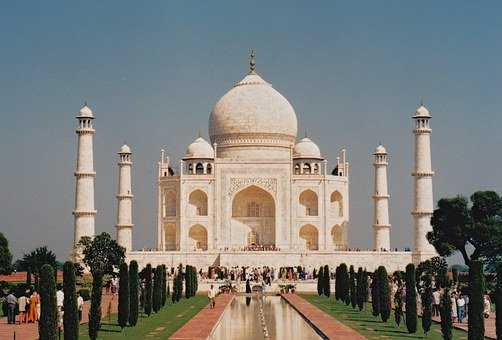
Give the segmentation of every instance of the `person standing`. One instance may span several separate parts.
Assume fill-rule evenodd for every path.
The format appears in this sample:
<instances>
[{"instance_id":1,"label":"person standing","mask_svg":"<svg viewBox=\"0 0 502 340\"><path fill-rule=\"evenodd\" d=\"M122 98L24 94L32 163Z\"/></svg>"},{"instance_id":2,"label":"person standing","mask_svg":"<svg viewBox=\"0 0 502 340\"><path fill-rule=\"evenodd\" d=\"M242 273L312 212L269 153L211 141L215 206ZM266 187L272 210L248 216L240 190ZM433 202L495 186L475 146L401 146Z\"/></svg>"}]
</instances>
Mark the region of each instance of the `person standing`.
<instances>
[{"instance_id":1,"label":"person standing","mask_svg":"<svg viewBox=\"0 0 502 340\"><path fill-rule=\"evenodd\" d=\"M77 306L79 321L80 323L82 320L82 314L84 301L79 291L77 294Z\"/></svg>"},{"instance_id":2,"label":"person standing","mask_svg":"<svg viewBox=\"0 0 502 340\"><path fill-rule=\"evenodd\" d=\"M215 298L214 294L213 285L211 285L209 290L208 291L208 296L210 307L211 309L215 307L215 303L214 298Z\"/></svg>"},{"instance_id":3,"label":"person standing","mask_svg":"<svg viewBox=\"0 0 502 340\"><path fill-rule=\"evenodd\" d=\"M457 308L456 297L456 293L452 293L450 298L451 300L451 312L452 322L456 322L457 320Z\"/></svg>"},{"instance_id":4,"label":"person standing","mask_svg":"<svg viewBox=\"0 0 502 340\"><path fill-rule=\"evenodd\" d=\"M15 310L17 302L17 299L12 292L11 290L8 296L7 294L6 300L8 312L8 324L15 324L16 322L16 317Z\"/></svg>"},{"instance_id":5,"label":"person standing","mask_svg":"<svg viewBox=\"0 0 502 340\"><path fill-rule=\"evenodd\" d=\"M439 316L440 314L440 298L441 296L440 291L439 289L435 289L435 290L433 293L433 306L432 315L435 316Z\"/></svg>"},{"instance_id":6,"label":"person standing","mask_svg":"<svg viewBox=\"0 0 502 340\"><path fill-rule=\"evenodd\" d=\"M29 301L25 295L23 293L18 299L18 303L19 319L20 323L25 323L28 321L27 314L26 312Z\"/></svg>"},{"instance_id":7,"label":"person standing","mask_svg":"<svg viewBox=\"0 0 502 340\"><path fill-rule=\"evenodd\" d=\"M457 300L458 315L458 319L459 323L462 323L465 317L465 301L463 295L459 295L459 297Z\"/></svg>"},{"instance_id":8,"label":"person standing","mask_svg":"<svg viewBox=\"0 0 502 340\"><path fill-rule=\"evenodd\" d=\"M58 327L61 328L62 328L63 324L63 314L64 294L62 290L62 286L60 285L58 285L58 289L56 293L56 301L58 320Z\"/></svg>"},{"instance_id":9,"label":"person standing","mask_svg":"<svg viewBox=\"0 0 502 340\"><path fill-rule=\"evenodd\" d=\"M491 307L491 302L489 297L486 293L484 296L484 313L483 311L484 317L488 319L490 317Z\"/></svg>"},{"instance_id":10,"label":"person standing","mask_svg":"<svg viewBox=\"0 0 502 340\"><path fill-rule=\"evenodd\" d=\"M29 305L29 309L27 314L29 323L33 322L38 321L38 311L40 307L38 293L34 290L29 299L30 303Z\"/></svg>"}]
</instances>

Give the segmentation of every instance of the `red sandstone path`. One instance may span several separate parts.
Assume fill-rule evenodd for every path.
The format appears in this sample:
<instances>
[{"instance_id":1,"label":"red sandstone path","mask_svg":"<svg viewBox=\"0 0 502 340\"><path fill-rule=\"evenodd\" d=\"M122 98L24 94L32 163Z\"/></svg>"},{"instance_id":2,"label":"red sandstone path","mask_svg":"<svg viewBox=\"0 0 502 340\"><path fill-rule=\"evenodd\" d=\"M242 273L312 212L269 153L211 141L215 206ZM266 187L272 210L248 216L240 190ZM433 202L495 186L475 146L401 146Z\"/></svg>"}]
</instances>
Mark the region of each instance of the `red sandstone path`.
<instances>
[{"instance_id":1,"label":"red sandstone path","mask_svg":"<svg viewBox=\"0 0 502 340\"><path fill-rule=\"evenodd\" d=\"M234 298L234 294L221 294L216 297L216 303L214 309L209 308L209 305L202 310L178 330L168 339L172 340L198 340L207 339L211 334L216 326L219 322L226 308Z\"/></svg>"},{"instance_id":2,"label":"red sandstone path","mask_svg":"<svg viewBox=\"0 0 502 340\"><path fill-rule=\"evenodd\" d=\"M16 340L34 340L38 339L38 323L36 323L9 325L6 317L0 318L0 340L14 340L14 332L16 336ZM117 313L118 297L110 294L103 294L102 301L102 317L103 319L107 317L108 313ZM90 300L83 304L82 323L88 323L88 313L90 304Z\"/></svg>"},{"instance_id":3,"label":"red sandstone path","mask_svg":"<svg viewBox=\"0 0 502 340\"><path fill-rule=\"evenodd\" d=\"M310 303L299 296L295 294L282 294L281 296L296 310L315 328L328 338L337 340L338 339L364 340L366 338L354 330L346 326L331 316Z\"/></svg>"}]
</instances>

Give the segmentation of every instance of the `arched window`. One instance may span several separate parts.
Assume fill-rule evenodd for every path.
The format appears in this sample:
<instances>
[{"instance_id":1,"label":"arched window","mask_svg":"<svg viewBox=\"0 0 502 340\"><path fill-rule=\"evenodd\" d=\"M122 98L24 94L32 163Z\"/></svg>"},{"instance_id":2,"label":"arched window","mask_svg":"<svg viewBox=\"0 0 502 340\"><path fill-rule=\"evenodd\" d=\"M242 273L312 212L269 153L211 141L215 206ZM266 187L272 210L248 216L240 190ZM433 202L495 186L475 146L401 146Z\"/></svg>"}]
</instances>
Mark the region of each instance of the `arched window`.
<instances>
[{"instance_id":1,"label":"arched window","mask_svg":"<svg viewBox=\"0 0 502 340\"><path fill-rule=\"evenodd\" d=\"M319 174L319 165L320 164L316 163L314 165L314 171L313 169L314 174Z\"/></svg>"},{"instance_id":2,"label":"arched window","mask_svg":"<svg viewBox=\"0 0 502 340\"><path fill-rule=\"evenodd\" d=\"M207 171L206 169L207 174L211 174L212 172L212 166L211 164L207 164Z\"/></svg>"},{"instance_id":3,"label":"arched window","mask_svg":"<svg viewBox=\"0 0 502 340\"><path fill-rule=\"evenodd\" d=\"M331 205L331 212L334 216L343 217L343 200L342 196L338 191L334 191L331 195L330 199Z\"/></svg>"},{"instance_id":4,"label":"arched window","mask_svg":"<svg viewBox=\"0 0 502 340\"><path fill-rule=\"evenodd\" d=\"M193 165L193 163L189 163L188 166L188 172L189 174L193 174L193 168L194 170Z\"/></svg>"},{"instance_id":5,"label":"arched window","mask_svg":"<svg viewBox=\"0 0 502 340\"><path fill-rule=\"evenodd\" d=\"M204 174L204 167L202 163L197 163L196 166L196 174Z\"/></svg>"},{"instance_id":6,"label":"arched window","mask_svg":"<svg viewBox=\"0 0 502 340\"><path fill-rule=\"evenodd\" d=\"M260 207L258 203L253 201L251 202L249 202L247 206L247 216L250 217L260 217Z\"/></svg>"},{"instance_id":7,"label":"arched window","mask_svg":"<svg viewBox=\"0 0 502 340\"><path fill-rule=\"evenodd\" d=\"M299 164L295 164L294 169L294 171L295 175L299 175L301 172L300 166Z\"/></svg>"},{"instance_id":8,"label":"arched window","mask_svg":"<svg viewBox=\"0 0 502 340\"><path fill-rule=\"evenodd\" d=\"M299 233L300 240L303 242L302 247L306 250L318 250L318 231L317 229L314 225L308 224L301 227Z\"/></svg>"},{"instance_id":9,"label":"arched window","mask_svg":"<svg viewBox=\"0 0 502 340\"><path fill-rule=\"evenodd\" d=\"M193 249L196 250L204 250L204 251L208 249L207 240L207 231L205 227L199 224L192 226L189 231L189 237L192 244Z\"/></svg>"},{"instance_id":10,"label":"arched window","mask_svg":"<svg viewBox=\"0 0 502 340\"><path fill-rule=\"evenodd\" d=\"M172 191L167 191L165 194L164 202L165 206L164 205L165 216L176 216L177 212L177 207L176 192Z\"/></svg>"},{"instance_id":11,"label":"arched window","mask_svg":"<svg viewBox=\"0 0 502 340\"><path fill-rule=\"evenodd\" d=\"M176 247L177 242L176 237L176 225L174 224L169 224L165 225L164 229L165 237L164 235L165 241L165 250L170 251L177 250L177 245Z\"/></svg>"},{"instance_id":12,"label":"arched window","mask_svg":"<svg viewBox=\"0 0 502 340\"><path fill-rule=\"evenodd\" d=\"M342 226L338 225L336 225L332 227L331 234L332 238L333 246L335 250L345 250L346 246L344 241L343 238L343 230Z\"/></svg>"},{"instance_id":13,"label":"arched window","mask_svg":"<svg viewBox=\"0 0 502 340\"><path fill-rule=\"evenodd\" d=\"M310 190L305 190L300 194L299 201L301 209L301 216L318 216L318 199L317 195L314 191Z\"/></svg>"},{"instance_id":14,"label":"arched window","mask_svg":"<svg viewBox=\"0 0 502 340\"><path fill-rule=\"evenodd\" d=\"M207 216L208 214L208 199L206 193L200 190L196 190L189 194L190 216Z\"/></svg>"},{"instance_id":15,"label":"arched window","mask_svg":"<svg viewBox=\"0 0 502 340\"><path fill-rule=\"evenodd\" d=\"M303 174L311 174L311 167L309 163L305 163L303 166Z\"/></svg>"}]
</instances>

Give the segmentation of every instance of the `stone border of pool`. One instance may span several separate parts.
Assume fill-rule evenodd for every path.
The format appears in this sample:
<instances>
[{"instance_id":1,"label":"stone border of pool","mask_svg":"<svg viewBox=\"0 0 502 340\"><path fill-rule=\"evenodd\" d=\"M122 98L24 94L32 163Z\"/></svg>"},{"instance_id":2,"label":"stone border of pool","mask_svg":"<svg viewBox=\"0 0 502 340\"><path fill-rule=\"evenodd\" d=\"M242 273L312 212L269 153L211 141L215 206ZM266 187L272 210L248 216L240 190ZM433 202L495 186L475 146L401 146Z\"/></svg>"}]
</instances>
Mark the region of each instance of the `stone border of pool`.
<instances>
[{"instance_id":1,"label":"stone border of pool","mask_svg":"<svg viewBox=\"0 0 502 340\"><path fill-rule=\"evenodd\" d=\"M351 328L348 327L299 296L295 294L281 294L281 297L291 305L316 331L320 335L327 339L340 339L363 340L368 339Z\"/></svg>"},{"instance_id":2,"label":"stone border of pool","mask_svg":"<svg viewBox=\"0 0 502 340\"><path fill-rule=\"evenodd\" d=\"M211 309L208 305L174 333L169 339L172 340L186 340L190 339L195 340L204 340L209 338L220 321L228 305L231 303L235 296L232 294L219 294L215 300L215 308Z\"/></svg>"}]
</instances>

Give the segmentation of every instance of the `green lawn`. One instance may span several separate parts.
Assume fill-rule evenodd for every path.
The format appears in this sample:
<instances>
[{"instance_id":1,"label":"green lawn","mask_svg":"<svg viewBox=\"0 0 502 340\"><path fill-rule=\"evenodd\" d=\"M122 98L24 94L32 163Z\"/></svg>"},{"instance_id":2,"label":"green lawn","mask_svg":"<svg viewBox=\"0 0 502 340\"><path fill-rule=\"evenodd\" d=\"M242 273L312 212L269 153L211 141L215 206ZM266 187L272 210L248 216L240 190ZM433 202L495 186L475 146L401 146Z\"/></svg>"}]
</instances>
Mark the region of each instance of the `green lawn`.
<instances>
[{"instance_id":1,"label":"green lawn","mask_svg":"<svg viewBox=\"0 0 502 340\"><path fill-rule=\"evenodd\" d=\"M421 320L418 319L416 334L409 334L404 323L397 327L394 318L394 314L392 311L391 318L384 324L379 317L374 317L371 312L371 305L367 305L365 309L360 312L358 308L354 309L350 306L346 306L345 303L338 302L334 297L327 298L316 295L300 295L305 299L319 308L331 315L344 324L359 332L370 340L377 339L422 339L441 340L442 338L439 324L434 322L426 338L421 327ZM467 339L467 332L453 329L453 339Z\"/></svg>"},{"instance_id":2,"label":"green lawn","mask_svg":"<svg viewBox=\"0 0 502 340\"><path fill-rule=\"evenodd\" d=\"M147 338L156 339L166 339L182 326L208 304L207 296L197 295L189 299L184 298L176 304L170 304L165 307L158 313L154 313L149 317L141 313L136 327L126 327L122 332L117 323L117 315L113 315L109 318L102 319L102 326L99 335L99 339L113 340L118 339L143 339ZM80 325L80 339L89 339L87 325Z\"/></svg>"}]
</instances>

